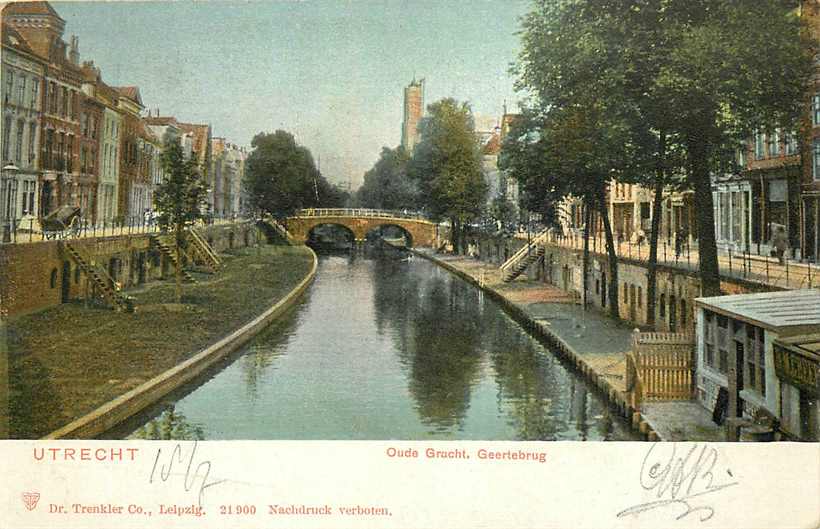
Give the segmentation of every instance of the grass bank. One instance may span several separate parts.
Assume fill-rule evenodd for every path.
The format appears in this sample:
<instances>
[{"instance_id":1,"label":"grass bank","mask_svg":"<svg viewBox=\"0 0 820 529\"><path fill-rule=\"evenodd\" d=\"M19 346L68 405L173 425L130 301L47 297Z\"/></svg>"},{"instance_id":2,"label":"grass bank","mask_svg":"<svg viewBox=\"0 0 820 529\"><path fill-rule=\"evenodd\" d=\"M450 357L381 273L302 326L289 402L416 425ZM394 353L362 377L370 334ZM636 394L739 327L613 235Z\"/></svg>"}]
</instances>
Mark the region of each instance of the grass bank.
<instances>
[{"instance_id":1,"label":"grass bank","mask_svg":"<svg viewBox=\"0 0 820 529\"><path fill-rule=\"evenodd\" d=\"M257 256L257 249L243 249L224 255L223 267L217 275L198 275L199 283L184 286L182 305L175 305L173 281L152 283L142 290L130 292L135 298L136 313L120 313L98 308L85 308L82 303L70 303L8 321L10 407L10 432L12 438L35 438L54 430L176 365L249 321L289 293L310 271L312 260L309 250L301 247L265 246Z\"/></svg>"}]
</instances>

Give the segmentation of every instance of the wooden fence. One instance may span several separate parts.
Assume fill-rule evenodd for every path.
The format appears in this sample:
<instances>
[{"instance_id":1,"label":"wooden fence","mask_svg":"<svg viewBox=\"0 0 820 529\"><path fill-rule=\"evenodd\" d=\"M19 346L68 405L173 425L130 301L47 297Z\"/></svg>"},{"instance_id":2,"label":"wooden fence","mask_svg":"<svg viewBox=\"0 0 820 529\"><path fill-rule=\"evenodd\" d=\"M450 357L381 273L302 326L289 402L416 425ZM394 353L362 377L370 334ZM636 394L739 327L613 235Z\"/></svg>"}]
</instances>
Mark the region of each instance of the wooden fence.
<instances>
[{"instance_id":1,"label":"wooden fence","mask_svg":"<svg viewBox=\"0 0 820 529\"><path fill-rule=\"evenodd\" d=\"M626 363L626 386L630 402L634 408L639 409L642 402L647 401L678 400L689 400L693 397L694 385L694 339L692 335L681 333L643 333L636 330L633 334L633 351L627 354Z\"/></svg>"}]
</instances>

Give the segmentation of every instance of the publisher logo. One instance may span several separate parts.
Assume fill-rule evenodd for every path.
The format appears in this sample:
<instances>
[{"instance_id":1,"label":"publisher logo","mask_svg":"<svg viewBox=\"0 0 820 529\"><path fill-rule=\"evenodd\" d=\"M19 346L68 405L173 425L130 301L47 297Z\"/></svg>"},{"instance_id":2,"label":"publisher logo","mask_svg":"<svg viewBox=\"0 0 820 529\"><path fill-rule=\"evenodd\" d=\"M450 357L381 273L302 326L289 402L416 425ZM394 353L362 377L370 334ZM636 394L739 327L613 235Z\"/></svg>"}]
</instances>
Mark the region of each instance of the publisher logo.
<instances>
[{"instance_id":1,"label":"publisher logo","mask_svg":"<svg viewBox=\"0 0 820 529\"><path fill-rule=\"evenodd\" d=\"M25 505L28 510L31 511L35 509L40 498L40 493L36 492L22 492L22 498Z\"/></svg>"}]
</instances>

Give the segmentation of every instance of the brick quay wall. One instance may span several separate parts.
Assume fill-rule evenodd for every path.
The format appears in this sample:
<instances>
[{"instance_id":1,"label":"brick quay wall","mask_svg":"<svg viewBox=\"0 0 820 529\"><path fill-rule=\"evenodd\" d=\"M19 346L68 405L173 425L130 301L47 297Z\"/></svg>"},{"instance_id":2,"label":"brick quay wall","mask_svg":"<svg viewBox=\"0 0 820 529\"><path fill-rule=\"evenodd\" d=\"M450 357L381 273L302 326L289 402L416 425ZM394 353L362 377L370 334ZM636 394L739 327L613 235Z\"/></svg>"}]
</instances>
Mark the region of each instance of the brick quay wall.
<instances>
[{"instance_id":1,"label":"brick quay wall","mask_svg":"<svg viewBox=\"0 0 820 529\"><path fill-rule=\"evenodd\" d=\"M80 300L92 296L92 284L66 251L64 242L55 240L18 244L8 244L0 246L0 317L11 317L41 310L57 305L65 301ZM174 269L172 264L151 242L149 233L134 234L74 239L68 241L76 250L104 269L125 290L153 280L173 277ZM218 252L235 247L243 247L255 244L258 235L256 225L245 222L200 227L196 229Z\"/></svg>"},{"instance_id":2,"label":"brick quay wall","mask_svg":"<svg viewBox=\"0 0 820 529\"><path fill-rule=\"evenodd\" d=\"M697 272L668 266L658 266L655 316L656 320L654 330L662 332L694 332L693 300L700 295L700 282ZM583 289L583 250L546 243L544 258L530 266L525 274L529 280L545 282L556 286L581 298ZM619 312L622 319L640 327L646 327L648 270L645 262L621 258L618 267L618 292ZM608 310L608 259L604 256L590 251L590 273L588 281L588 301L592 307L602 311ZM525 239L501 237L477 238L480 260L500 266L507 258L527 244ZM722 278L721 290L729 294L777 290L777 288L732 278Z\"/></svg>"}]
</instances>

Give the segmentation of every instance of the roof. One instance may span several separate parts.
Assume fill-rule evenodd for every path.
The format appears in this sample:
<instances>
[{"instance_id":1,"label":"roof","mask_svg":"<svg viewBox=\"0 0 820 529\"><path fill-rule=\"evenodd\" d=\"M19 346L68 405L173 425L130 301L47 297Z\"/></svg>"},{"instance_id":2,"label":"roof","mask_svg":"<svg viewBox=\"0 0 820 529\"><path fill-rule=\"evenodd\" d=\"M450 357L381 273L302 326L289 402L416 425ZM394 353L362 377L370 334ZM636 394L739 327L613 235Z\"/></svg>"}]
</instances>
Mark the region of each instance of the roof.
<instances>
[{"instance_id":1,"label":"roof","mask_svg":"<svg viewBox=\"0 0 820 529\"><path fill-rule=\"evenodd\" d=\"M144 118L145 122L150 125L161 126L171 126L178 127L179 125L175 117L169 116L149 116Z\"/></svg>"},{"instance_id":2,"label":"roof","mask_svg":"<svg viewBox=\"0 0 820 529\"><path fill-rule=\"evenodd\" d=\"M2 25L2 41L3 45L9 46L15 49L26 53L30 55L37 56L36 54L24 37L13 27L4 23Z\"/></svg>"},{"instance_id":3,"label":"roof","mask_svg":"<svg viewBox=\"0 0 820 529\"><path fill-rule=\"evenodd\" d=\"M48 2L42 1L17 1L6 4L3 10L3 15L48 15L53 16L64 22L66 21L61 18L57 12Z\"/></svg>"},{"instance_id":4,"label":"roof","mask_svg":"<svg viewBox=\"0 0 820 529\"><path fill-rule=\"evenodd\" d=\"M179 128L185 133L191 133L193 136L193 150L197 152L197 157L200 158L200 162L204 162L207 155L208 145L210 138L210 125L197 124L179 123Z\"/></svg>"},{"instance_id":5,"label":"roof","mask_svg":"<svg viewBox=\"0 0 820 529\"><path fill-rule=\"evenodd\" d=\"M485 154L499 154L501 150L501 142L499 134L495 133L490 137L488 142L483 146L482 151Z\"/></svg>"},{"instance_id":6,"label":"roof","mask_svg":"<svg viewBox=\"0 0 820 529\"><path fill-rule=\"evenodd\" d=\"M144 106L142 102L138 86L125 86L123 87L113 87L119 94L137 103L141 106Z\"/></svg>"},{"instance_id":7,"label":"roof","mask_svg":"<svg viewBox=\"0 0 820 529\"><path fill-rule=\"evenodd\" d=\"M803 334L775 340L776 344L801 352L803 355L820 359L820 333L816 333L812 334Z\"/></svg>"},{"instance_id":8,"label":"roof","mask_svg":"<svg viewBox=\"0 0 820 529\"><path fill-rule=\"evenodd\" d=\"M695 299L695 304L721 314L737 319L741 319L765 328L774 329L782 329L792 327L816 327L820 333L820 288L798 290L709 297Z\"/></svg>"}]
</instances>

